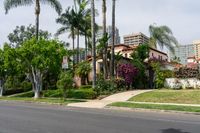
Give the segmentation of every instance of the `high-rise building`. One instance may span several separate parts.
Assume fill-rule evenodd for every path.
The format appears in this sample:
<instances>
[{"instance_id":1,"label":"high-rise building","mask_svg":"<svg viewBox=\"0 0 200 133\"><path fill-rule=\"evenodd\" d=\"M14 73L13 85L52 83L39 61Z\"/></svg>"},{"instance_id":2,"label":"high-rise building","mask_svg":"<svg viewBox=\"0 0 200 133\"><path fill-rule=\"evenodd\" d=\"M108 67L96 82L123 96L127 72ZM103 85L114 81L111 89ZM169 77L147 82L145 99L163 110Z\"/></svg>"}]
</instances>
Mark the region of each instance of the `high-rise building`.
<instances>
[{"instance_id":1,"label":"high-rise building","mask_svg":"<svg viewBox=\"0 0 200 133\"><path fill-rule=\"evenodd\" d=\"M108 45L111 45L112 43L112 26L108 26L106 30L107 30L108 35L109 39L108 41ZM120 44L121 40L120 39L119 30L116 26L115 31L115 44ZM97 39L98 39L102 38L103 34L103 31L104 30L100 29L97 34Z\"/></svg>"},{"instance_id":2,"label":"high-rise building","mask_svg":"<svg viewBox=\"0 0 200 133\"><path fill-rule=\"evenodd\" d=\"M174 53L170 52L170 59L174 59L175 57L180 59L180 63L186 65L187 63L188 56L189 57L194 57L195 55L195 48L193 44L188 44L190 45L181 45L177 47L174 47L174 51L175 49Z\"/></svg>"},{"instance_id":3,"label":"high-rise building","mask_svg":"<svg viewBox=\"0 0 200 133\"><path fill-rule=\"evenodd\" d=\"M142 33L141 32L139 33L133 34L124 36L124 44L129 45L136 45L137 46L142 44L149 43L149 37L148 37Z\"/></svg>"},{"instance_id":4,"label":"high-rise building","mask_svg":"<svg viewBox=\"0 0 200 133\"><path fill-rule=\"evenodd\" d=\"M194 48L195 54L196 59L200 59L200 40L196 40L198 41L193 41Z\"/></svg>"}]
</instances>

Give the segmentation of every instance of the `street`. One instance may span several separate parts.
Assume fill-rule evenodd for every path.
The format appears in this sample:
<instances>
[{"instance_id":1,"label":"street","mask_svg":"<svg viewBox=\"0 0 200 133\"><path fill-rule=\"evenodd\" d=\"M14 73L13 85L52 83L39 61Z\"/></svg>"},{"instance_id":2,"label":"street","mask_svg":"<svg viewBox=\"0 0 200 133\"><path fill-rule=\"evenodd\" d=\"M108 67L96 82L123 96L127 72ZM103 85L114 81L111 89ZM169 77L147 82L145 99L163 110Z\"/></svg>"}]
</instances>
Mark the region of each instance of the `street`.
<instances>
[{"instance_id":1,"label":"street","mask_svg":"<svg viewBox=\"0 0 200 133\"><path fill-rule=\"evenodd\" d=\"M6 102L0 101L0 133L200 133L200 115L185 114L171 113L155 112L135 111L121 111L105 109L89 109L73 108L61 106L51 105L38 105L36 104L24 103Z\"/></svg>"}]
</instances>

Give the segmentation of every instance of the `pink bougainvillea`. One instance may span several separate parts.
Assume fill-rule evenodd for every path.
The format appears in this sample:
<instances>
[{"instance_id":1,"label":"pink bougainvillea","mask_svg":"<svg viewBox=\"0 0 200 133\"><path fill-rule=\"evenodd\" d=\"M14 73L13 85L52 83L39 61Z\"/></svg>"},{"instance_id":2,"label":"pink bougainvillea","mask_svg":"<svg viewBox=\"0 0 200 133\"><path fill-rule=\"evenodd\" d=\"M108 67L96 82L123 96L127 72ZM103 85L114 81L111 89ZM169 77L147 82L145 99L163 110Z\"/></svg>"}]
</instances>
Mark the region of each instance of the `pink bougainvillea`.
<instances>
[{"instance_id":1,"label":"pink bougainvillea","mask_svg":"<svg viewBox=\"0 0 200 133\"><path fill-rule=\"evenodd\" d=\"M117 70L117 72L118 76L124 79L126 84L130 85L133 81L134 77L137 75L138 71L138 69L131 64L119 64Z\"/></svg>"}]
</instances>

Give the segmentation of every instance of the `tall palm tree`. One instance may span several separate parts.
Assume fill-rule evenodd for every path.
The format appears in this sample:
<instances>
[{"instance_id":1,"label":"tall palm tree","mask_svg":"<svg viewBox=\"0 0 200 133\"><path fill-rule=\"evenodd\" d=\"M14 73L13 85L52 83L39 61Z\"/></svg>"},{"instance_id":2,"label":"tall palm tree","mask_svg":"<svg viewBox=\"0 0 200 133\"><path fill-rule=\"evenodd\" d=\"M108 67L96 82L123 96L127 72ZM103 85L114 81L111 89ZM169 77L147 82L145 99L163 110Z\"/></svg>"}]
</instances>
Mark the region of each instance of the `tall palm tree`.
<instances>
[{"instance_id":1,"label":"tall palm tree","mask_svg":"<svg viewBox=\"0 0 200 133\"><path fill-rule=\"evenodd\" d=\"M29 6L33 4L35 4L35 11L36 19L35 23L36 27L36 38L38 41L39 35L39 20L40 10L40 6L41 2L43 4L48 4L54 8L59 15L62 11L62 7L59 1L57 0L4 0L4 6L6 13L7 14L10 9L13 8L20 6Z\"/></svg>"},{"instance_id":2,"label":"tall palm tree","mask_svg":"<svg viewBox=\"0 0 200 133\"><path fill-rule=\"evenodd\" d=\"M59 16L60 17L56 19L56 22L62 25L62 27L57 30L56 35L57 36L63 34L67 32L70 32L70 35L72 39L72 48L74 52L75 44L75 20L76 22L75 17L72 13L72 10L74 9L67 8L69 9L65 9L67 10ZM74 54L73 56L73 67L74 69L75 59Z\"/></svg>"},{"instance_id":3,"label":"tall palm tree","mask_svg":"<svg viewBox=\"0 0 200 133\"><path fill-rule=\"evenodd\" d=\"M174 46L178 46L178 42L175 37L174 37L172 32L170 28L167 26L156 26L156 24L154 24L149 26L150 38L150 47L157 48L157 45L159 45L162 50L164 46L165 47L169 49L173 54L174 52Z\"/></svg>"},{"instance_id":4,"label":"tall palm tree","mask_svg":"<svg viewBox=\"0 0 200 133\"><path fill-rule=\"evenodd\" d=\"M111 66L110 64L111 68L110 67L111 71L111 77L114 78L114 64L115 66L114 57L114 52L115 38L115 12L116 0L112 0L112 39L111 54Z\"/></svg>"},{"instance_id":5,"label":"tall palm tree","mask_svg":"<svg viewBox=\"0 0 200 133\"><path fill-rule=\"evenodd\" d=\"M95 37L95 7L94 0L91 0L91 26L92 40L92 55L93 69L93 88L97 87L96 86L96 52Z\"/></svg>"},{"instance_id":6,"label":"tall palm tree","mask_svg":"<svg viewBox=\"0 0 200 133\"><path fill-rule=\"evenodd\" d=\"M75 8L73 11L74 11L73 13L76 18L76 22L75 25L77 33L77 64L79 61L79 55L80 51L79 46L79 40L82 26L83 22L84 24L84 19L89 13L90 15L90 11L92 10L88 9L87 8L88 3L89 5L89 1L87 0L74 0L74 4Z\"/></svg>"},{"instance_id":7,"label":"tall palm tree","mask_svg":"<svg viewBox=\"0 0 200 133\"><path fill-rule=\"evenodd\" d=\"M103 21L103 37L106 37L107 33L106 28L107 27L106 24L106 15L107 9L106 4L106 0L102 0L102 7ZM103 65L104 79L106 79L108 75L107 66L107 42L105 42L104 47L103 60L103 64L105 65Z\"/></svg>"}]
</instances>

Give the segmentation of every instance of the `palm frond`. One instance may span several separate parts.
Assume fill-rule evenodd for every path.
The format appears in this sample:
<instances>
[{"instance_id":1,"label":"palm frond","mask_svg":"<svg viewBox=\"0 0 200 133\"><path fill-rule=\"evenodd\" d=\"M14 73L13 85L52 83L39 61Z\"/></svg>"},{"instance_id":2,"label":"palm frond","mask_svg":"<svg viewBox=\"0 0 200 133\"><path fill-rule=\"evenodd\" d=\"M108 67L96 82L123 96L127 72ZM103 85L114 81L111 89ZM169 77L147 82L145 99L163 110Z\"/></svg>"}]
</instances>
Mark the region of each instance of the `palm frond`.
<instances>
[{"instance_id":1,"label":"palm frond","mask_svg":"<svg viewBox=\"0 0 200 133\"><path fill-rule=\"evenodd\" d=\"M25 6L33 4L33 0L4 0L4 5L5 13L7 14L10 9L13 8L20 6Z\"/></svg>"},{"instance_id":2,"label":"palm frond","mask_svg":"<svg viewBox=\"0 0 200 133\"><path fill-rule=\"evenodd\" d=\"M41 3L48 4L52 6L60 16L61 12L62 14L62 7L61 3L57 0L40 0Z\"/></svg>"},{"instance_id":3,"label":"palm frond","mask_svg":"<svg viewBox=\"0 0 200 133\"><path fill-rule=\"evenodd\" d=\"M62 27L58 29L55 35L56 36L58 36L68 31L70 29L67 27Z\"/></svg>"}]
</instances>

